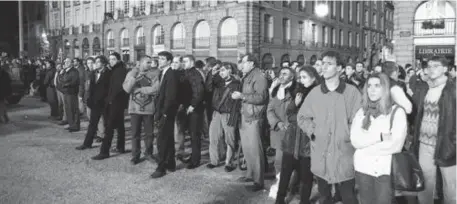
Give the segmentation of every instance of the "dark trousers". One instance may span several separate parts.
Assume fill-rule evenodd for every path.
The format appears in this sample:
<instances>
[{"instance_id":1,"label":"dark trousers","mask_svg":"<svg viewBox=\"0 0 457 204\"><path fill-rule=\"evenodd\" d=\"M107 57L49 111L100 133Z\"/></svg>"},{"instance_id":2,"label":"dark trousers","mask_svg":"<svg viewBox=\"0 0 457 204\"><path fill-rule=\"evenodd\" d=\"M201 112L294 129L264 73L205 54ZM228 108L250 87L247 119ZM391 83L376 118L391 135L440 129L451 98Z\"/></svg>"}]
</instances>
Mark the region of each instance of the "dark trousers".
<instances>
[{"instance_id":1,"label":"dark trousers","mask_svg":"<svg viewBox=\"0 0 457 204\"><path fill-rule=\"evenodd\" d=\"M50 106L51 114L51 116L55 117L59 117L60 116L59 111L59 107L57 95L56 89L53 87L47 87L46 91L47 97L47 101Z\"/></svg>"},{"instance_id":2,"label":"dark trousers","mask_svg":"<svg viewBox=\"0 0 457 204\"><path fill-rule=\"evenodd\" d=\"M335 185L335 188L339 190L340 193L342 198L343 204L358 204L358 201L355 190L355 179L351 179L351 180L344 181ZM317 177L318 186L318 190L321 196L320 201L319 203L326 204L333 204L332 199L332 192L331 192L333 184L328 184L328 182L321 178Z\"/></svg>"},{"instance_id":3,"label":"dark trousers","mask_svg":"<svg viewBox=\"0 0 457 204\"><path fill-rule=\"evenodd\" d=\"M277 194L277 200L282 201L278 203L284 203L284 200L287 194L287 190L290 182L291 176L295 169L298 174L301 184L300 195L300 204L308 204L310 203L309 199L310 197L313 184L313 175L310 169L310 157L299 157L298 159L294 158L293 154L285 152L283 154L282 161L280 178L279 182L279 186Z\"/></svg>"},{"instance_id":4,"label":"dark trousers","mask_svg":"<svg viewBox=\"0 0 457 204\"><path fill-rule=\"evenodd\" d=\"M124 106L120 104L114 103L113 104L109 104L106 108L107 113L104 119L107 125L105 129L105 136L101 145L100 154L109 155L109 152L114 134L114 129L117 129L118 138L117 139L117 144L116 148L121 151L125 151L125 136L124 113Z\"/></svg>"},{"instance_id":5,"label":"dark trousers","mask_svg":"<svg viewBox=\"0 0 457 204\"><path fill-rule=\"evenodd\" d=\"M392 188L390 175L384 175L377 177L371 176L360 172L356 172L355 179L359 190L360 204L392 204L394 199L394 192Z\"/></svg>"},{"instance_id":6,"label":"dark trousers","mask_svg":"<svg viewBox=\"0 0 457 204\"><path fill-rule=\"evenodd\" d=\"M142 125L145 132L144 143L146 148L145 153L145 155L151 155L152 157L153 151L153 141L154 137L153 132L153 115L149 115L131 114L131 129L133 137L132 140L132 157L137 158L139 158L141 154L141 133Z\"/></svg>"},{"instance_id":7,"label":"dark trousers","mask_svg":"<svg viewBox=\"0 0 457 204\"><path fill-rule=\"evenodd\" d=\"M80 129L80 117L78 101L78 96L76 95L64 94L64 101L65 105L64 106L66 113L66 119L71 129Z\"/></svg>"},{"instance_id":8,"label":"dark trousers","mask_svg":"<svg viewBox=\"0 0 457 204\"><path fill-rule=\"evenodd\" d=\"M99 122L102 115L106 114L107 113L103 110L105 109L101 107L99 108L92 108L90 114L89 124L88 128L83 145L87 147L91 147L93 143L94 138L96 135L98 127ZM104 125L106 128L106 120L104 120ZM107 118L105 115L104 118Z\"/></svg>"},{"instance_id":9,"label":"dark trousers","mask_svg":"<svg viewBox=\"0 0 457 204\"><path fill-rule=\"evenodd\" d=\"M172 169L176 168L174 141L174 132L175 114L167 114L167 117L165 118L162 117L160 120L164 120L162 125L157 127L158 129L157 143L158 153L158 166L156 170L160 172L165 172L167 168Z\"/></svg>"},{"instance_id":10,"label":"dark trousers","mask_svg":"<svg viewBox=\"0 0 457 204\"><path fill-rule=\"evenodd\" d=\"M189 130L191 138L191 148L192 146L191 163L194 164L200 164L201 156L201 144L202 130L201 132L204 114L204 110L202 109L194 109L194 111L193 112L189 114Z\"/></svg>"}]
</instances>

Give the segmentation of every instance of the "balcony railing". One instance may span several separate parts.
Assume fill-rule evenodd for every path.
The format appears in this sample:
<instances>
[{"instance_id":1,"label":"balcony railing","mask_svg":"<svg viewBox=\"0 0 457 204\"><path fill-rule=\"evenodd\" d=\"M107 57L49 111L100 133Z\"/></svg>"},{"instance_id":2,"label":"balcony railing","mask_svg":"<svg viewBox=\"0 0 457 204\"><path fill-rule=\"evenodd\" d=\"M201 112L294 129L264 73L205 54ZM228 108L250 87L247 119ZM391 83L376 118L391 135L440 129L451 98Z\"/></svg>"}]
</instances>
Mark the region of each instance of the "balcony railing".
<instances>
[{"instance_id":1,"label":"balcony railing","mask_svg":"<svg viewBox=\"0 0 457 204\"><path fill-rule=\"evenodd\" d=\"M154 43L154 45L163 45L164 43L164 35L158 35L160 36L155 36Z\"/></svg>"},{"instance_id":2,"label":"balcony railing","mask_svg":"<svg viewBox=\"0 0 457 204\"><path fill-rule=\"evenodd\" d=\"M236 48L237 46L237 37L239 36L222 36L224 37L219 37L219 47L224 48Z\"/></svg>"},{"instance_id":3,"label":"balcony railing","mask_svg":"<svg viewBox=\"0 0 457 204\"><path fill-rule=\"evenodd\" d=\"M108 42L108 47L114 47L115 46L115 42L114 39L109 39Z\"/></svg>"},{"instance_id":4,"label":"balcony railing","mask_svg":"<svg viewBox=\"0 0 457 204\"><path fill-rule=\"evenodd\" d=\"M171 42L171 47L174 49L181 49L185 48L185 39L173 39Z\"/></svg>"},{"instance_id":5,"label":"balcony railing","mask_svg":"<svg viewBox=\"0 0 457 204\"><path fill-rule=\"evenodd\" d=\"M202 37L198 38L194 38L194 47L197 48L209 48L210 42L210 38L208 37Z\"/></svg>"},{"instance_id":6,"label":"balcony railing","mask_svg":"<svg viewBox=\"0 0 457 204\"><path fill-rule=\"evenodd\" d=\"M101 24L94 24L93 27L93 32L96 32L97 33L101 31Z\"/></svg>"},{"instance_id":7,"label":"balcony railing","mask_svg":"<svg viewBox=\"0 0 457 204\"><path fill-rule=\"evenodd\" d=\"M73 35L75 35L79 34L79 27L73 27L72 30Z\"/></svg>"},{"instance_id":8,"label":"balcony railing","mask_svg":"<svg viewBox=\"0 0 457 204\"><path fill-rule=\"evenodd\" d=\"M266 36L265 38L264 36L264 42L267 43L273 43L273 38L271 37Z\"/></svg>"},{"instance_id":9,"label":"balcony railing","mask_svg":"<svg viewBox=\"0 0 457 204\"><path fill-rule=\"evenodd\" d=\"M82 30L83 33L89 33L89 25L83 25Z\"/></svg>"},{"instance_id":10,"label":"balcony railing","mask_svg":"<svg viewBox=\"0 0 457 204\"><path fill-rule=\"evenodd\" d=\"M283 39L283 44L291 45L289 44L291 44L291 40L289 39Z\"/></svg>"},{"instance_id":11,"label":"balcony railing","mask_svg":"<svg viewBox=\"0 0 457 204\"><path fill-rule=\"evenodd\" d=\"M437 19L415 20L414 23L414 35L417 36L431 36L436 35L443 36L455 36L456 32L455 22L456 18L451 18L453 19Z\"/></svg>"},{"instance_id":12,"label":"balcony railing","mask_svg":"<svg viewBox=\"0 0 457 204\"><path fill-rule=\"evenodd\" d=\"M145 43L145 36L140 36L142 37L138 37L137 40L137 45L144 45Z\"/></svg>"},{"instance_id":13,"label":"balcony railing","mask_svg":"<svg viewBox=\"0 0 457 204\"><path fill-rule=\"evenodd\" d=\"M150 8L150 12L153 13L163 13L164 11L164 3L162 2L158 3L151 4Z\"/></svg>"},{"instance_id":14,"label":"balcony railing","mask_svg":"<svg viewBox=\"0 0 457 204\"><path fill-rule=\"evenodd\" d=\"M122 41L122 46L129 46L129 38L123 38Z\"/></svg>"},{"instance_id":15,"label":"balcony railing","mask_svg":"<svg viewBox=\"0 0 457 204\"><path fill-rule=\"evenodd\" d=\"M124 18L126 14L125 15L124 10L117 10L118 14L118 18L120 19Z\"/></svg>"}]
</instances>

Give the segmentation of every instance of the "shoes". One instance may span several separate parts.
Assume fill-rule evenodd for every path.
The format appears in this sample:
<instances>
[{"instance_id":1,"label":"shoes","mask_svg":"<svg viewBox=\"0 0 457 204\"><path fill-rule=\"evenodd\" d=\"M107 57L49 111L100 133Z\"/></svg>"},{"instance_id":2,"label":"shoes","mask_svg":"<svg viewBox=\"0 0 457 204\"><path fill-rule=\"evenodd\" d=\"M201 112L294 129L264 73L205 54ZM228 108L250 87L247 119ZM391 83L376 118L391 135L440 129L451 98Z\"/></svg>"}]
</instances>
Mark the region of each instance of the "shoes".
<instances>
[{"instance_id":1,"label":"shoes","mask_svg":"<svg viewBox=\"0 0 457 204\"><path fill-rule=\"evenodd\" d=\"M126 152L125 149L112 148L111 151L113 153L117 153L122 154Z\"/></svg>"},{"instance_id":2,"label":"shoes","mask_svg":"<svg viewBox=\"0 0 457 204\"><path fill-rule=\"evenodd\" d=\"M154 179L156 178L160 178L164 176L165 176L166 173L165 172L157 171L157 170L149 176Z\"/></svg>"},{"instance_id":3,"label":"shoes","mask_svg":"<svg viewBox=\"0 0 457 204\"><path fill-rule=\"evenodd\" d=\"M237 168L234 166L225 166L224 168L225 172L231 172Z\"/></svg>"},{"instance_id":4,"label":"shoes","mask_svg":"<svg viewBox=\"0 0 457 204\"><path fill-rule=\"evenodd\" d=\"M58 125L63 126L68 124L68 122L66 121L61 121L57 123Z\"/></svg>"},{"instance_id":5,"label":"shoes","mask_svg":"<svg viewBox=\"0 0 457 204\"><path fill-rule=\"evenodd\" d=\"M132 165L135 165L141 162L140 158L136 157L135 157L130 160L130 161Z\"/></svg>"},{"instance_id":6,"label":"shoes","mask_svg":"<svg viewBox=\"0 0 457 204\"><path fill-rule=\"evenodd\" d=\"M186 160L183 155L179 154L176 156L176 159L183 163L188 163L189 161L190 160Z\"/></svg>"},{"instance_id":7,"label":"shoes","mask_svg":"<svg viewBox=\"0 0 457 204\"><path fill-rule=\"evenodd\" d=\"M73 128L69 128L68 130L70 133L75 132L81 131L79 130L81 129Z\"/></svg>"},{"instance_id":8,"label":"shoes","mask_svg":"<svg viewBox=\"0 0 457 204\"><path fill-rule=\"evenodd\" d=\"M254 184L250 186L246 186L246 188L248 191L255 192L259 191L264 189L264 186L256 183L254 183Z\"/></svg>"},{"instance_id":9,"label":"shoes","mask_svg":"<svg viewBox=\"0 0 457 204\"><path fill-rule=\"evenodd\" d=\"M79 150L83 150L92 148L93 147L84 146L86 145L82 145L77 147L74 149Z\"/></svg>"},{"instance_id":10,"label":"shoes","mask_svg":"<svg viewBox=\"0 0 457 204\"><path fill-rule=\"evenodd\" d=\"M99 154L91 158L93 160L102 160L110 157L108 156L110 155L107 155Z\"/></svg>"},{"instance_id":11,"label":"shoes","mask_svg":"<svg viewBox=\"0 0 457 204\"><path fill-rule=\"evenodd\" d=\"M199 167L201 165L198 163L190 163L189 166L188 164L186 168L189 169L194 169Z\"/></svg>"},{"instance_id":12,"label":"shoes","mask_svg":"<svg viewBox=\"0 0 457 204\"><path fill-rule=\"evenodd\" d=\"M146 156L145 154L145 159L151 162L153 162L158 163L158 159L153 155L151 154L147 154Z\"/></svg>"},{"instance_id":13,"label":"shoes","mask_svg":"<svg viewBox=\"0 0 457 204\"><path fill-rule=\"evenodd\" d=\"M243 183L251 182L254 180L250 178L248 178L243 176L243 177L238 178L237 181Z\"/></svg>"},{"instance_id":14,"label":"shoes","mask_svg":"<svg viewBox=\"0 0 457 204\"><path fill-rule=\"evenodd\" d=\"M212 169L218 167L218 165L214 165L210 163L205 166L209 169Z\"/></svg>"},{"instance_id":15,"label":"shoes","mask_svg":"<svg viewBox=\"0 0 457 204\"><path fill-rule=\"evenodd\" d=\"M99 136L97 136L93 139L95 139L95 142L102 142L103 140L103 138Z\"/></svg>"}]
</instances>

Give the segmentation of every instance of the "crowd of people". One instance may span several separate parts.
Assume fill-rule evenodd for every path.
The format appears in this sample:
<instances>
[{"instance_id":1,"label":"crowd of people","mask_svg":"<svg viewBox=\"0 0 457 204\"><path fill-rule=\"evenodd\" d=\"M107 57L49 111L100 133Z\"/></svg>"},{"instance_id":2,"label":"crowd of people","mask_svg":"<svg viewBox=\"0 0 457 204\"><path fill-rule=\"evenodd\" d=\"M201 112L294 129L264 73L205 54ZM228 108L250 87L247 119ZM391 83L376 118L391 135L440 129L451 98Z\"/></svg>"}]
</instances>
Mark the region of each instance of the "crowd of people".
<instances>
[{"instance_id":1,"label":"crowd of people","mask_svg":"<svg viewBox=\"0 0 457 204\"><path fill-rule=\"evenodd\" d=\"M50 107L50 118L62 125L68 125L68 132L80 132L80 117L86 115L90 122L84 140L77 150L91 149L94 142L101 142L100 152L91 159L100 160L109 158L111 153L125 153L125 109L130 116L132 139L131 163L135 165L141 162L141 139L144 131L144 158L158 165L150 177L156 179L176 170L177 161L187 164L187 169L195 169L201 165L202 138L209 137L209 152L210 160L206 167L212 169L224 166L225 172L231 172L239 165L237 152L241 147L246 167L244 174L237 181L250 184L247 189L254 192L264 189L265 172L269 171L267 156L274 156L274 171L278 181L269 189L277 204L286 203L288 195L299 192L301 203L310 203L312 184L317 184L321 203L328 204L340 199L344 204L363 203L413 203L430 204L437 197L447 204L456 203L456 123L455 68L443 57L434 56L422 67L412 67L409 63L403 68L394 62L386 61L369 69L361 62L344 64L338 52L331 51L323 52L322 58L309 65L303 65L297 62L284 62L279 68L261 69L255 56L251 54L244 55L237 63L225 62L209 57L202 61L191 55L179 56L163 50L157 57L143 56L136 66L128 68L117 52L111 53L108 58L104 56L89 57L85 60L65 58L62 63L46 60L36 63L45 68L43 72L39 72L44 96ZM424 175L425 189L411 197L396 197L391 178L392 156L406 148L413 151L418 159ZM184 142L186 137L190 137L191 155L185 155ZM116 147L111 148L115 128L117 133Z\"/></svg>"}]
</instances>

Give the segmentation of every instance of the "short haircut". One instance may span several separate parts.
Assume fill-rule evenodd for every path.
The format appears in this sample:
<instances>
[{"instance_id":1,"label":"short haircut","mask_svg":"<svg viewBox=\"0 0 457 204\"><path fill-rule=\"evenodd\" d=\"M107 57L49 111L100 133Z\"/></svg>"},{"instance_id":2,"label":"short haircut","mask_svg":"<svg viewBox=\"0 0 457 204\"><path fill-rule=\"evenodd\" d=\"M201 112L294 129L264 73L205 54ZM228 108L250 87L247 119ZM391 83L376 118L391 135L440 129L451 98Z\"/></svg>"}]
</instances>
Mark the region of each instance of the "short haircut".
<instances>
[{"instance_id":1,"label":"short haircut","mask_svg":"<svg viewBox=\"0 0 457 204\"><path fill-rule=\"evenodd\" d=\"M111 56L116 56L114 57L118 60L121 60L121 57L119 53L118 52L114 52L109 55Z\"/></svg>"},{"instance_id":2,"label":"short haircut","mask_svg":"<svg viewBox=\"0 0 457 204\"><path fill-rule=\"evenodd\" d=\"M247 61L249 62L253 62L255 68L256 67L258 66L258 61L254 54L250 53L248 53L244 55L243 56L241 59L245 59L243 58L247 57Z\"/></svg>"},{"instance_id":3,"label":"short haircut","mask_svg":"<svg viewBox=\"0 0 457 204\"><path fill-rule=\"evenodd\" d=\"M158 53L158 56L162 56L166 58L167 61L171 61L173 60L173 56L170 52L166 51L162 51Z\"/></svg>"},{"instance_id":4,"label":"short haircut","mask_svg":"<svg viewBox=\"0 0 457 204\"><path fill-rule=\"evenodd\" d=\"M364 66L363 62L361 61L357 61L355 64L355 65L360 64L363 66Z\"/></svg>"},{"instance_id":5,"label":"short haircut","mask_svg":"<svg viewBox=\"0 0 457 204\"><path fill-rule=\"evenodd\" d=\"M382 72L386 74L386 75L390 77L392 74L392 73L400 71L399 70L399 69L396 63L391 61L387 61L382 64Z\"/></svg>"},{"instance_id":6,"label":"short haircut","mask_svg":"<svg viewBox=\"0 0 457 204\"><path fill-rule=\"evenodd\" d=\"M350 66L354 71L355 69L355 65L351 63L349 63L345 65L345 67Z\"/></svg>"},{"instance_id":7,"label":"short haircut","mask_svg":"<svg viewBox=\"0 0 457 204\"><path fill-rule=\"evenodd\" d=\"M86 58L86 64L87 62L87 61L91 60L91 61L95 62L95 59L93 57L90 57Z\"/></svg>"},{"instance_id":8,"label":"short haircut","mask_svg":"<svg viewBox=\"0 0 457 204\"><path fill-rule=\"evenodd\" d=\"M328 57L335 58L336 60L337 67L338 66L343 65L341 58L339 53L335 51L327 51L323 53L322 56L322 60L324 57Z\"/></svg>"},{"instance_id":9,"label":"short haircut","mask_svg":"<svg viewBox=\"0 0 457 204\"><path fill-rule=\"evenodd\" d=\"M449 65L449 60L448 60L443 56L434 56L428 61L431 61L440 62L442 66L448 67Z\"/></svg>"},{"instance_id":10,"label":"short haircut","mask_svg":"<svg viewBox=\"0 0 457 204\"><path fill-rule=\"evenodd\" d=\"M144 61L142 60L149 58L147 59L152 59L152 57L148 55L145 55L141 57L140 61Z\"/></svg>"},{"instance_id":11,"label":"short haircut","mask_svg":"<svg viewBox=\"0 0 457 204\"><path fill-rule=\"evenodd\" d=\"M182 57L182 61L185 57L186 58L194 62L196 62L196 60L194 56L192 55L186 55ZM203 63L203 61L199 60L200 61Z\"/></svg>"},{"instance_id":12,"label":"short haircut","mask_svg":"<svg viewBox=\"0 0 457 204\"><path fill-rule=\"evenodd\" d=\"M205 60L207 66L212 67L214 67L215 66L217 62L216 58L212 57L207 57Z\"/></svg>"},{"instance_id":13,"label":"short haircut","mask_svg":"<svg viewBox=\"0 0 457 204\"><path fill-rule=\"evenodd\" d=\"M195 61L195 65L194 63L195 68L200 69L202 69L204 66L205 65L203 61L202 60L199 60Z\"/></svg>"},{"instance_id":14,"label":"short haircut","mask_svg":"<svg viewBox=\"0 0 457 204\"><path fill-rule=\"evenodd\" d=\"M96 57L95 60L95 62L98 58L99 59L101 63L105 65L108 64L108 60L104 55L100 55Z\"/></svg>"},{"instance_id":15,"label":"short haircut","mask_svg":"<svg viewBox=\"0 0 457 204\"><path fill-rule=\"evenodd\" d=\"M216 60L216 64L214 65L220 65L218 66L222 65L222 62L220 60Z\"/></svg>"},{"instance_id":16,"label":"short haircut","mask_svg":"<svg viewBox=\"0 0 457 204\"><path fill-rule=\"evenodd\" d=\"M412 65L408 63L405 65L405 69L409 69L407 68L412 67Z\"/></svg>"},{"instance_id":17,"label":"short haircut","mask_svg":"<svg viewBox=\"0 0 457 204\"><path fill-rule=\"evenodd\" d=\"M293 78L294 81L296 78L296 74L295 70L289 67L284 67L280 69L280 73L282 70L287 70L292 74Z\"/></svg>"}]
</instances>

